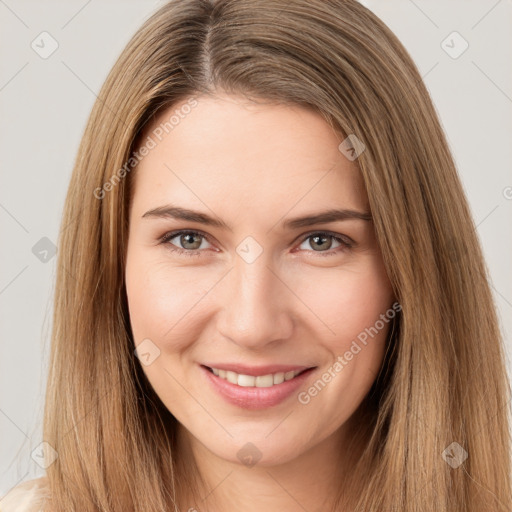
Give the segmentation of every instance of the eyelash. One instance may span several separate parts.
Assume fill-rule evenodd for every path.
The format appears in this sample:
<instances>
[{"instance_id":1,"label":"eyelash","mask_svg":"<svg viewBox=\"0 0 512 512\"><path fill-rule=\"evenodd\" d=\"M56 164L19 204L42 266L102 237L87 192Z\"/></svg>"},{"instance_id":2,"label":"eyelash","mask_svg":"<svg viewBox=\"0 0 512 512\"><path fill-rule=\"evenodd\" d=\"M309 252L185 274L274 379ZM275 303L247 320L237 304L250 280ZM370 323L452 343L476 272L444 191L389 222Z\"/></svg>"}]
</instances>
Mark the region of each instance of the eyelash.
<instances>
[{"instance_id":1,"label":"eyelash","mask_svg":"<svg viewBox=\"0 0 512 512\"><path fill-rule=\"evenodd\" d=\"M353 246L353 241L347 238L348 240L329 232L323 231L313 231L302 237L299 245L300 245L309 238L313 237L315 235L319 235L332 238L341 244L341 246L329 251L310 251L324 257L337 255L339 253L351 249ZM183 235L187 234L196 235L202 237L211 243L208 236L202 232L191 230L169 232L160 238L160 244L167 244L170 251L187 256L199 256L204 250L189 250L180 248L168 242L179 235Z\"/></svg>"}]
</instances>

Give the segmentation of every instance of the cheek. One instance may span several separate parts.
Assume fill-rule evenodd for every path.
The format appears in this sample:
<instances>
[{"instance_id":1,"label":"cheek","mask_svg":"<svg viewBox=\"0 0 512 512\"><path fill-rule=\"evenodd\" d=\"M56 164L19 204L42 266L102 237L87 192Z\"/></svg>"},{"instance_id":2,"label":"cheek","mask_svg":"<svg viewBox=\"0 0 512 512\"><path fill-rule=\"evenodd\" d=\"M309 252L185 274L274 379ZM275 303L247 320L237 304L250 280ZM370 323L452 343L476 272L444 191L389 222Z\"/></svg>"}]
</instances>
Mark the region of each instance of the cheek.
<instances>
[{"instance_id":1,"label":"cheek","mask_svg":"<svg viewBox=\"0 0 512 512\"><path fill-rule=\"evenodd\" d=\"M318 273L316 280L309 279L310 286L308 296L312 302L307 303L323 322L317 321L315 331L324 348L330 353L331 358L324 368L324 373L319 375L319 379L299 395L299 402L331 411L336 418L336 424L344 421L355 411L375 380L381 366L385 351L385 341L394 316L392 288L381 262L376 258L369 258L355 269L341 268L322 274Z\"/></svg>"},{"instance_id":2,"label":"cheek","mask_svg":"<svg viewBox=\"0 0 512 512\"><path fill-rule=\"evenodd\" d=\"M336 277L316 279L314 286L310 287L311 307L322 318L315 325L316 338L330 355L316 381L309 382L309 387L302 389L298 395L298 401L311 416L329 415L331 420L325 428L328 435L351 417L369 391L381 368L385 352L387 335L396 312L393 308L393 296L391 287L386 275L377 271L378 267L371 266L367 272L338 271Z\"/></svg>"},{"instance_id":3,"label":"cheek","mask_svg":"<svg viewBox=\"0 0 512 512\"><path fill-rule=\"evenodd\" d=\"M194 321L198 303L204 295L203 286L191 284L190 270L175 268L171 271L168 264L162 264L162 259L151 258L142 252L133 251L128 256L126 270L126 287L131 325L135 347L148 338L160 349L160 354L148 365L141 366L151 385L168 409L174 413L182 409L184 403L189 402L189 397L179 383L186 380L187 367L176 363L177 359L200 337L202 327L200 322Z\"/></svg>"},{"instance_id":4,"label":"cheek","mask_svg":"<svg viewBox=\"0 0 512 512\"><path fill-rule=\"evenodd\" d=\"M313 328L318 336L328 344L333 352L341 353L349 349L351 342L359 337L364 339L364 333L373 327L392 305L393 296L391 286L383 268L379 265L379 261L368 257L368 261L354 268L323 269L321 272L317 270L314 275L306 273L297 281L296 287L297 294L309 308L312 314L308 316L314 320ZM374 338L384 338L389 321L382 325L380 321L376 327L384 333Z\"/></svg>"},{"instance_id":5,"label":"cheek","mask_svg":"<svg viewBox=\"0 0 512 512\"><path fill-rule=\"evenodd\" d=\"M179 353L192 346L195 340L199 339L208 315L204 310L204 300L208 293L214 286L219 277L210 271L203 274L198 270L187 267L172 266L160 255L147 255L141 250L138 254L136 250L128 257L126 271L126 285L130 318L135 345L148 338L155 342L162 351Z\"/></svg>"}]
</instances>

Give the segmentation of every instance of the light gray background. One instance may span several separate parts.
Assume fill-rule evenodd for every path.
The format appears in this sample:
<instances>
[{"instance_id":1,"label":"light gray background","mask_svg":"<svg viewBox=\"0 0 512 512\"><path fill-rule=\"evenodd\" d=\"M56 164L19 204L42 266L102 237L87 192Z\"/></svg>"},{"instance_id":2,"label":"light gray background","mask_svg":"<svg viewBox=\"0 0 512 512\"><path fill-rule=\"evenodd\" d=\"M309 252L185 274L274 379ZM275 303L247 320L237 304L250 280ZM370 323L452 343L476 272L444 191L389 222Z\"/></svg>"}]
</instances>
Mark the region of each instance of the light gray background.
<instances>
[{"instance_id":1,"label":"light gray background","mask_svg":"<svg viewBox=\"0 0 512 512\"><path fill-rule=\"evenodd\" d=\"M55 256L44 264L31 250L43 236L56 243L64 199L78 145L93 102L114 61L137 28L163 2L151 1L76 0L64 2L16 0L0 0L0 181L0 223L2 238L0 261L0 496L20 481L45 475L30 455L42 440L41 423L46 379L56 260ZM512 175L511 171L512 111L512 2L508 0L363 0L364 4L374 11L397 35L414 58L432 96L448 138L471 206L492 278L494 293L506 342L508 368L512 346L512 276L510 270L512 259ZM58 49L46 59L41 58L30 46L44 30L58 42ZM455 30L469 43L468 49L455 60L440 45ZM455 51L462 46L453 36L445 42Z\"/></svg>"}]
</instances>

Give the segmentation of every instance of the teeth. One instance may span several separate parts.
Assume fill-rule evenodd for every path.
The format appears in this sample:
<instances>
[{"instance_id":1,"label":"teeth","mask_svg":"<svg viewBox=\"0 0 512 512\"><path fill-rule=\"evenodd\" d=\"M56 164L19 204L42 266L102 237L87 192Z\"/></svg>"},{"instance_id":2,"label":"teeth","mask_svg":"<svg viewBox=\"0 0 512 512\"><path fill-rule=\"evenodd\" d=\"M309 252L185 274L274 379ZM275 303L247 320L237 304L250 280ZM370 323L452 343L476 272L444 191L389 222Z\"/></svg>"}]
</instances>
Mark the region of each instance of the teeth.
<instances>
[{"instance_id":1,"label":"teeth","mask_svg":"<svg viewBox=\"0 0 512 512\"><path fill-rule=\"evenodd\" d=\"M214 368L211 369L215 375L234 384L244 387L270 387L292 379L302 371L302 370L282 372L260 376L253 376L241 374L237 374L236 372Z\"/></svg>"}]
</instances>

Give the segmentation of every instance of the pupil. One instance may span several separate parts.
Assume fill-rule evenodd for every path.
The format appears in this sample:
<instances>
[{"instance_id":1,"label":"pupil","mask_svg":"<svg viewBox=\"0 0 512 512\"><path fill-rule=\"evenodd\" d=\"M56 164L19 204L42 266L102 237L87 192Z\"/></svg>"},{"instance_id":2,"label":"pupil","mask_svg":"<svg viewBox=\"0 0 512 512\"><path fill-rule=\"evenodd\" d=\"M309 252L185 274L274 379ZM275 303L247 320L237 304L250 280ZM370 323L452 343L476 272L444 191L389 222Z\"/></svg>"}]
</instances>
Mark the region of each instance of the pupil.
<instances>
[{"instance_id":1,"label":"pupil","mask_svg":"<svg viewBox=\"0 0 512 512\"><path fill-rule=\"evenodd\" d=\"M318 244L318 240L326 240L330 237L322 235L320 236L314 236L313 239L313 243L319 245L320 248L325 247L325 243L323 244ZM329 245L328 243L327 245Z\"/></svg>"},{"instance_id":2,"label":"pupil","mask_svg":"<svg viewBox=\"0 0 512 512\"><path fill-rule=\"evenodd\" d=\"M186 235L182 235L182 242L183 246L188 248L195 249L198 247L187 247L187 244L190 243L193 245L194 243L193 239L195 238L195 235L191 234L184 234ZM191 241L187 239L192 238L192 241ZM197 240L196 243L197 245Z\"/></svg>"}]
</instances>

